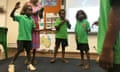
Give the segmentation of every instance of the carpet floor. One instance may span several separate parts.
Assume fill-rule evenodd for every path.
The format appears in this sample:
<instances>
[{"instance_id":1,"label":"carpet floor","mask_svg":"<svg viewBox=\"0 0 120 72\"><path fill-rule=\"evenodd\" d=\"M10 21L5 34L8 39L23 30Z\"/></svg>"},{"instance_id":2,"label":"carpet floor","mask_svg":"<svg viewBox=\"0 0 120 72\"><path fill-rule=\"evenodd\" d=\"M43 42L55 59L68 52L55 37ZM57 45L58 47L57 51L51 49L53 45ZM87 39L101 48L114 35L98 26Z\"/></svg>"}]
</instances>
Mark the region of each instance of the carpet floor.
<instances>
[{"instance_id":1,"label":"carpet floor","mask_svg":"<svg viewBox=\"0 0 120 72\"><path fill-rule=\"evenodd\" d=\"M89 70L85 70L81 68L83 67L79 67L75 65L79 63L79 59L69 58L66 59L69 60L69 63L63 63L60 58L57 58L55 63L52 63L51 65L50 60L52 58L46 57L38 57L36 58L38 62L35 66L36 66L37 70L33 72L106 72L101 68L100 68L96 62L94 61L96 60L91 60L91 67ZM27 67L24 63L25 57L24 56L20 56L20 58L19 56L15 63L15 71L18 72L32 72L28 70L27 71ZM0 60L0 72L8 72L8 65L10 62L12 58L8 58L7 60Z\"/></svg>"}]
</instances>

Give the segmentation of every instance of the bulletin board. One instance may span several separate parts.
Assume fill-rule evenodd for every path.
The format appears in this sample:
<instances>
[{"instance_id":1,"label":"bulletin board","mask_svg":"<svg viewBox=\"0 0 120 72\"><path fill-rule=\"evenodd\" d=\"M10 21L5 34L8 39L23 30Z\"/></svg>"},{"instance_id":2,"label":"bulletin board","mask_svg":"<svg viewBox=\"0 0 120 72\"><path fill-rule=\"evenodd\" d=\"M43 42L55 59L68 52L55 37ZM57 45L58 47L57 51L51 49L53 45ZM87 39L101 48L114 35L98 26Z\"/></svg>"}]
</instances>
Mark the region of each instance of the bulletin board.
<instances>
[{"instance_id":1,"label":"bulletin board","mask_svg":"<svg viewBox=\"0 0 120 72\"><path fill-rule=\"evenodd\" d=\"M61 0L53 0L53 1L57 3L49 5L44 5L45 7L45 12L54 12L55 13L59 11L61 7ZM46 0L44 0L44 1L45 1ZM51 1L52 1L52 0L51 0Z\"/></svg>"},{"instance_id":2,"label":"bulletin board","mask_svg":"<svg viewBox=\"0 0 120 72\"><path fill-rule=\"evenodd\" d=\"M46 15L47 13L58 13L61 8L61 0L53 0L54 1L54 4L51 4L51 5L44 5L44 30L46 30ZM51 0L52 1L52 0ZM56 2L56 3L55 3Z\"/></svg>"}]
</instances>

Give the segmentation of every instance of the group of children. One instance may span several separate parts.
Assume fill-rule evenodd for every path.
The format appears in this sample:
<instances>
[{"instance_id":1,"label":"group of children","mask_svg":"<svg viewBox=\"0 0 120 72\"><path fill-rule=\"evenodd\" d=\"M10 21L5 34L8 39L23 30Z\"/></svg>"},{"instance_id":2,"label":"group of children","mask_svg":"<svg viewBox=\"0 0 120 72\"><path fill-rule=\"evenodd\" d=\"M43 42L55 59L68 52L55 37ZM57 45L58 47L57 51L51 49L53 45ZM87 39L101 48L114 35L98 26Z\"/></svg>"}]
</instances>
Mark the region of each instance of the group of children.
<instances>
[{"instance_id":1,"label":"group of children","mask_svg":"<svg viewBox=\"0 0 120 72\"><path fill-rule=\"evenodd\" d=\"M40 34L39 30L39 26L38 22L39 20L38 18L42 16L43 8L42 10L38 7L37 7L36 2L37 4L38 0L30 0L30 2L26 3L23 7L20 15L15 15L15 11L20 7L20 2L17 2L10 16L14 19L13 20L18 22L19 24L19 29L17 41L17 52L14 57L9 66L9 72L14 72L14 63L20 53L25 49L27 54L27 68L30 70L36 70L36 68L37 67L33 66L35 59L36 48L39 48L39 44L40 44L38 40L39 40L39 34ZM78 66L82 66L85 69L89 69L90 67L90 59L89 52L88 37L88 33L90 30L90 26L88 20L87 22L87 17L84 11L83 10L79 10L76 14L76 19L75 34L76 46L79 51L80 49L81 61L80 59L80 64L78 64ZM56 57L58 50L59 46L60 48L60 43L62 46L62 60L64 63L68 63L68 59L67 61L64 56L65 56L65 47L68 46L68 35L67 28L71 29L71 25L70 23L66 18L66 13L64 9L61 9L59 12L59 18L55 21L54 25L56 29L55 38L55 42L54 57L49 61L52 63L54 63L56 61ZM85 63L84 55L84 51L85 52L87 59L87 63ZM30 52L32 49L33 57L31 60L31 56ZM37 8L35 9L36 6ZM30 3L31 2L33 3Z\"/></svg>"},{"instance_id":2,"label":"group of children","mask_svg":"<svg viewBox=\"0 0 120 72\"><path fill-rule=\"evenodd\" d=\"M80 50L81 60L80 59L80 64L77 65L80 66L81 66L85 69L89 69L90 67L90 59L89 52L88 37L88 33L90 30L90 26L88 20L87 22L87 17L84 11L83 10L79 10L76 15L76 19L75 34L75 38L77 49ZM54 24L55 24L56 31L56 35L55 40L56 41L55 44L54 57L49 61L52 63L53 63L57 60L54 59L56 59L56 55L58 51L58 49L60 46L61 43L62 47L62 60L64 63L68 63L68 59L67 61L64 57L65 51L65 47L68 46L68 37L67 28L69 28L70 30L71 26L68 20L65 18L66 14L64 9L61 9L59 12L60 19L59 17ZM84 55L84 51L85 52L87 59L87 63L85 63Z\"/></svg>"}]
</instances>

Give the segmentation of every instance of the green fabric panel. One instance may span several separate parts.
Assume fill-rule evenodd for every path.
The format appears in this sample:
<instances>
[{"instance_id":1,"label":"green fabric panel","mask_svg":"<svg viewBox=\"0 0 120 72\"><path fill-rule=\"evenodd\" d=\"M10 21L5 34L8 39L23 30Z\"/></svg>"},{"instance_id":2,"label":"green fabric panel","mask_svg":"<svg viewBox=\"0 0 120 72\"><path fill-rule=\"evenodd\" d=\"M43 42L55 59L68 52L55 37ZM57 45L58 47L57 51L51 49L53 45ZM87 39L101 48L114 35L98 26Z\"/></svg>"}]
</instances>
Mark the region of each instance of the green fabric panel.
<instances>
[{"instance_id":1,"label":"green fabric panel","mask_svg":"<svg viewBox=\"0 0 120 72\"><path fill-rule=\"evenodd\" d=\"M97 53L100 54L101 52L104 40L107 28L108 21L108 17L110 9L110 0L100 0L100 10L99 23L98 37L98 38L97 42L98 40L97 45Z\"/></svg>"}]
</instances>

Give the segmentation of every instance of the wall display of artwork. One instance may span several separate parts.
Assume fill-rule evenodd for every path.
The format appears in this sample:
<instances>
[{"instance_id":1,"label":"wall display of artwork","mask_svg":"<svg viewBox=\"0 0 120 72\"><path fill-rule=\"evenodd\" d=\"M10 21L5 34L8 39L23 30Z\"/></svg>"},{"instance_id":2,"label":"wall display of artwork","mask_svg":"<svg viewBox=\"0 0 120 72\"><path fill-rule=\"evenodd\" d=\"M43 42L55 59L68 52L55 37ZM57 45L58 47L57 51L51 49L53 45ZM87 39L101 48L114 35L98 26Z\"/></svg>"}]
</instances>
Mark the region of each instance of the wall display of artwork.
<instances>
[{"instance_id":1,"label":"wall display of artwork","mask_svg":"<svg viewBox=\"0 0 120 72\"><path fill-rule=\"evenodd\" d=\"M42 0L42 2L44 6L44 30L48 29L55 30L54 23L56 19L57 17L58 19L58 14L57 14L61 8L61 0ZM51 1L51 3L52 4L48 5L45 4L49 2L47 1Z\"/></svg>"},{"instance_id":2,"label":"wall display of artwork","mask_svg":"<svg viewBox=\"0 0 120 72\"><path fill-rule=\"evenodd\" d=\"M57 5L57 1L55 0L42 0L42 4L45 6L56 6Z\"/></svg>"},{"instance_id":3,"label":"wall display of artwork","mask_svg":"<svg viewBox=\"0 0 120 72\"><path fill-rule=\"evenodd\" d=\"M59 16L54 14L55 13L47 13L46 16L46 29L56 30L55 29L54 24L56 20Z\"/></svg>"}]
</instances>

